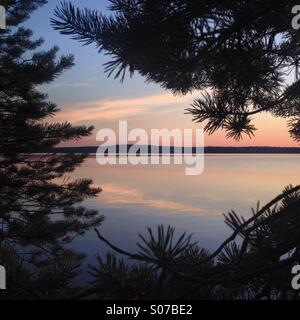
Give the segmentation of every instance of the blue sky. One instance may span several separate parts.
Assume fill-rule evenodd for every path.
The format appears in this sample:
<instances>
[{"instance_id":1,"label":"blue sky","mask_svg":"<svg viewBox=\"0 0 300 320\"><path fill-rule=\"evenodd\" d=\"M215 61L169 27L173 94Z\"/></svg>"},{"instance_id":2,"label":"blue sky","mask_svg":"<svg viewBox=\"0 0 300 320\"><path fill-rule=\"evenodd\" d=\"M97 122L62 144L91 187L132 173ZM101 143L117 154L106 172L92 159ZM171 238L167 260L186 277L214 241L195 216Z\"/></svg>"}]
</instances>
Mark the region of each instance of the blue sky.
<instances>
[{"instance_id":1,"label":"blue sky","mask_svg":"<svg viewBox=\"0 0 300 320\"><path fill-rule=\"evenodd\" d=\"M29 28L33 30L35 39L41 37L46 41L42 49L47 49L55 45L59 46L61 54L73 53L76 65L50 84L42 88L53 102L57 103L61 111L54 120L61 121L69 121L76 124L94 125L96 129L93 136L78 142L77 145L97 145L95 137L97 130L104 128L117 129L119 120L129 120L129 127L149 130L153 128L202 128L200 124L193 124L191 116L185 114L185 110L192 102L194 98L199 97L199 92L185 97L175 97L155 84L147 84L138 74L131 78L127 77L124 83L108 77L104 72L103 63L109 61L109 57L98 53L94 46L83 46L78 42L70 39L66 36L60 34L51 27L50 23L55 7L60 5L61 0L51 0L48 4L37 10L25 24ZM205 145L271 145L276 146L295 145L289 137L284 121L279 119L273 119L269 116L263 115L254 121L258 129L255 139L250 140L246 138L239 143L225 138L225 134L221 132L205 137ZM109 14L107 7L109 3L108 0L73 0L72 3L80 7L86 7L99 10L103 13Z\"/></svg>"},{"instance_id":2,"label":"blue sky","mask_svg":"<svg viewBox=\"0 0 300 320\"><path fill-rule=\"evenodd\" d=\"M80 43L60 34L52 28L49 21L53 14L55 7L60 5L60 0L51 0L48 4L37 10L26 24L29 28L33 30L35 37L41 37L45 39L45 43L44 48L48 48L54 45L58 45L60 49L61 54L66 54L71 53L75 55L75 60L76 66L64 74L52 84L46 87L50 97L59 104L68 104L74 102L100 99L142 96L146 93L150 95L159 93L163 91L157 85L146 85L143 80L139 76L135 76L131 79L126 81L126 85L120 83L112 78L108 79L103 70L103 64L110 58L98 53L94 46L83 47ZM71 2L80 7L86 7L95 8L102 12L107 13L108 0L74 0Z\"/></svg>"}]
</instances>

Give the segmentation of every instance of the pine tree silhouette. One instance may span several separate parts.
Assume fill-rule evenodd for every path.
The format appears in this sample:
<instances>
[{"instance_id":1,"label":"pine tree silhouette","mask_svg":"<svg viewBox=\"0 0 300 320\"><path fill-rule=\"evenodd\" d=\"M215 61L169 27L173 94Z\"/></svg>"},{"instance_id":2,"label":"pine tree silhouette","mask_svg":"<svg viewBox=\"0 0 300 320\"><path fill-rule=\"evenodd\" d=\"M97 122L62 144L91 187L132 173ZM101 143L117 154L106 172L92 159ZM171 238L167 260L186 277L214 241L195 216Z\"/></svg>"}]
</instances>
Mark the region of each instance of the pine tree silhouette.
<instances>
[{"instance_id":1,"label":"pine tree silhouette","mask_svg":"<svg viewBox=\"0 0 300 320\"><path fill-rule=\"evenodd\" d=\"M55 29L86 45L95 44L98 50L114 56L105 66L107 73L123 80L127 71L131 76L135 71L145 77L148 82L155 82L179 95L202 89L202 94L187 111L197 123L206 121L205 129L210 135L219 129L225 130L228 138L241 139L244 135L253 136L256 129L251 121L253 116L265 112L288 120L289 131L293 139L300 141L300 113L299 109L300 81L298 77L299 51L299 33L291 27L293 1L236 1L204 0L200 1L130 0L110 0L110 8L114 13L109 17L90 9L76 9L71 3L65 2L57 9L52 23ZM98 257L98 265L90 268L95 280L94 286L87 294L99 297L129 299L276 299L298 299L300 293L291 289L291 269L294 263L299 263L300 227L299 213L300 187L289 186L277 197L263 207L253 210L253 216L247 220L239 216L233 211L226 215L225 222L233 229L233 233L213 254L191 242L191 237L184 234L175 240L174 229L159 226L156 232L148 228L148 239L140 235L139 251L135 253L127 252L115 246L97 231L98 237L115 251L137 262L131 265L109 252L105 259ZM295 79L290 85L287 81L287 74L295 71Z\"/></svg>"},{"instance_id":2,"label":"pine tree silhouette","mask_svg":"<svg viewBox=\"0 0 300 320\"><path fill-rule=\"evenodd\" d=\"M52 21L53 26L63 34L68 35L86 45L93 44L100 50L113 57L104 67L107 73L123 80L127 71L131 76L135 71L146 78L147 82L154 82L177 94L184 94L202 89L200 96L187 111L197 123L206 121L205 129L210 135L219 129L225 130L228 138L241 139L244 135L253 136L256 129L251 121L253 116L267 111L274 116L288 119L289 132L296 141L300 141L299 116L299 92L300 80L298 76L299 52L299 32L293 29L291 23L293 17L291 10L298 1L286 1L276 2L269 0L243 1L203 0L199 1L133 0L110 0L110 8L114 14L109 17L90 9L77 9L71 3L65 2L56 10L55 17ZM296 72L295 81L289 85L287 81L287 73Z\"/></svg>"},{"instance_id":3,"label":"pine tree silhouette","mask_svg":"<svg viewBox=\"0 0 300 320\"><path fill-rule=\"evenodd\" d=\"M93 127L73 126L69 123L56 123L52 118L59 110L56 105L48 101L47 95L39 91L40 85L49 83L62 73L74 65L72 55L57 57L58 47L45 51L36 51L43 43L42 39L32 40L32 31L21 26L35 9L47 2L43 0L20 1L8 0L0 3L6 7L7 30L0 30L0 178L0 264L6 266L8 289L0 294L6 298L45 298L62 297L68 294L72 280L77 273L83 255L67 249L65 245L78 235L82 235L88 230L101 224L103 217L94 210L89 210L79 205L83 200L96 196L101 190L92 186L92 181L87 179L71 181L68 176L75 168L83 163L86 155L68 154L56 154L49 151L54 146L64 141L78 140L90 134Z\"/></svg>"}]
</instances>

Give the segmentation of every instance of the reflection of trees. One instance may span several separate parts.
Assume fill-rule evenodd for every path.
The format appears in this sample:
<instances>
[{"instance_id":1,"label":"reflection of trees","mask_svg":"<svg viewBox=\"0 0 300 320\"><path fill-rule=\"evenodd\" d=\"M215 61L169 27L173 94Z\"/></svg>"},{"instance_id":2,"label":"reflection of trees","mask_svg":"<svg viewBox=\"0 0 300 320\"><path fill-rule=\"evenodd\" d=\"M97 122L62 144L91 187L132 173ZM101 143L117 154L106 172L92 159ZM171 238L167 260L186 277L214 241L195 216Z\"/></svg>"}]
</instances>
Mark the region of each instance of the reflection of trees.
<instances>
[{"instance_id":1,"label":"reflection of trees","mask_svg":"<svg viewBox=\"0 0 300 320\"><path fill-rule=\"evenodd\" d=\"M0 263L6 267L7 273L8 290L1 292L6 298L42 298L65 297L70 289L71 281L77 273L83 255L66 249L66 245L77 235L82 235L88 230L99 225L104 218L95 211L78 206L83 200L96 196L100 189L92 187L92 180L70 180L66 175L71 172L84 161L85 156L73 154L42 153L62 141L77 140L91 133L92 128L73 126L68 123L47 123L46 120L58 111L57 106L47 101L47 96L39 91L36 87L50 82L73 65L73 56L66 56L56 59L57 47L43 52L36 52L37 48L42 44L42 40L31 40L31 31L19 26L30 14L35 9L46 1L35 0L23 2L10 0L5 2L7 10L7 23L9 29L0 31L0 148Z\"/></svg>"},{"instance_id":2,"label":"reflection of trees","mask_svg":"<svg viewBox=\"0 0 300 320\"><path fill-rule=\"evenodd\" d=\"M291 10L295 1L285 1L274 5L274 1L214 1L110 0L113 17L106 17L94 11L77 9L71 4L63 4L56 12L56 18L51 22L58 31L86 44L95 43L99 49L114 56L106 65L106 70L123 80L127 69L131 75L135 71L165 88L183 94L196 90L206 90L202 97L196 100L188 111L197 123L205 121L205 129L210 135L219 129L225 130L228 138L241 139L243 135L253 136L256 129L251 122L254 115L267 111L275 116L289 119L289 132L294 139L299 141L299 100L300 96L298 75L299 55L298 33L291 28ZM141 237L140 252L132 254L115 247L99 234L100 239L110 245L114 250L140 262L140 265L129 265L109 254L106 260L99 259L99 266L92 268L95 279L95 292L106 293L108 297L129 298L210 298L214 299L239 298L295 298L298 294L290 290L290 267L299 260L299 187L290 187L266 206L255 211L253 217L246 221L232 212L227 215L226 222L234 230L234 234L212 255L196 246L183 236L178 243L172 243L174 230L159 228L155 237L149 229L149 240ZM294 70L296 74L295 80L291 85L285 82L286 74ZM240 237L241 242L236 242L236 237Z\"/></svg>"}]
</instances>

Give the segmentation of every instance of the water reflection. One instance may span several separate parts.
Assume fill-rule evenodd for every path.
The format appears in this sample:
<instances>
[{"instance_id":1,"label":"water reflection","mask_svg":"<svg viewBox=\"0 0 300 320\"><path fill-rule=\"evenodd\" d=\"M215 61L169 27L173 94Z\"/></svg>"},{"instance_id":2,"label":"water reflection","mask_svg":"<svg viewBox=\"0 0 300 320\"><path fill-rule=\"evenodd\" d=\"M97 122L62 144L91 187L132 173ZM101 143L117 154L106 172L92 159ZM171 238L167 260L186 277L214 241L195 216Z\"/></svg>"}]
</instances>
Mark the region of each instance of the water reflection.
<instances>
[{"instance_id":1,"label":"water reflection","mask_svg":"<svg viewBox=\"0 0 300 320\"><path fill-rule=\"evenodd\" d=\"M180 232L185 231L192 232L195 240L208 249L213 250L231 232L223 223L222 213L233 209L238 213L248 217L251 213L251 207L256 206L257 201L264 203L270 200L281 192L285 185L299 183L300 173L300 156L296 155L219 155L206 155L204 173L199 176L185 176L181 166L100 166L96 161L95 156L91 156L75 173L78 178L83 177L92 178L96 184L103 188L103 192L96 198L85 203L86 207L99 209L100 213L105 215L106 219L101 228L102 234L119 246L125 249L133 250L138 233L144 233L146 226L155 226L159 224L173 225ZM88 262L92 261L96 252L104 253L108 248L97 239L92 230L88 235L75 241L74 246L88 254Z\"/></svg>"}]
</instances>

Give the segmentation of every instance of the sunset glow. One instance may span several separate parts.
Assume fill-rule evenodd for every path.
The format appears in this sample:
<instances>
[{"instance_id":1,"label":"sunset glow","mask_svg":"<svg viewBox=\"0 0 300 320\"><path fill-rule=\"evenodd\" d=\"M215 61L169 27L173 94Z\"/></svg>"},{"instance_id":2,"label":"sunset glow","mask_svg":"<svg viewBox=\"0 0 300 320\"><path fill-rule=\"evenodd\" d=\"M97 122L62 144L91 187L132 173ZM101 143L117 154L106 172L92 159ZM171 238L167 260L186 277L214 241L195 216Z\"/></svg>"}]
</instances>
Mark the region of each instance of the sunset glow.
<instances>
[{"instance_id":1,"label":"sunset glow","mask_svg":"<svg viewBox=\"0 0 300 320\"><path fill-rule=\"evenodd\" d=\"M156 84L146 84L144 79L136 74L131 78L127 77L123 84L112 78L107 78L102 66L109 58L97 52L93 47L87 48L55 32L49 24L49 14L55 7L57 3L53 1L45 6L29 21L29 25L34 31L36 37L46 37L49 41L59 45L63 53L74 53L76 57L76 66L52 84L44 88L46 92L53 101L57 102L61 110L52 121L69 121L74 124L94 125L95 130L93 135L78 142L73 142L73 146L82 146L97 145L95 137L98 130L102 128L116 129L120 120L128 120L131 128L142 128L148 131L152 128L165 128L169 129L178 128L203 128L204 124L193 124L191 115L185 114L185 109L189 107L194 99L200 97L200 92L195 92L186 96L176 96L162 89ZM259 114L258 118L253 120L257 130L255 136L251 140L246 136L240 142L225 138L225 132L216 132L211 136L205 135L205 146L279 146L296 147L300 145L290 138L286 124L284 120L274 118L268 114ZM92 0L90 6L95 6L106 13L106 1L100 2ZM74 4L79 6L83 5L80 0L74 0Z\"/></svg>"}]
</instances>

